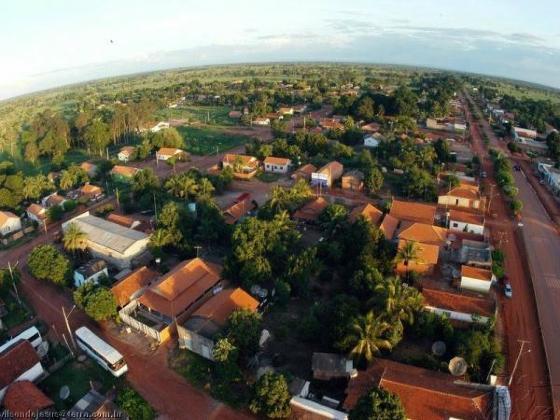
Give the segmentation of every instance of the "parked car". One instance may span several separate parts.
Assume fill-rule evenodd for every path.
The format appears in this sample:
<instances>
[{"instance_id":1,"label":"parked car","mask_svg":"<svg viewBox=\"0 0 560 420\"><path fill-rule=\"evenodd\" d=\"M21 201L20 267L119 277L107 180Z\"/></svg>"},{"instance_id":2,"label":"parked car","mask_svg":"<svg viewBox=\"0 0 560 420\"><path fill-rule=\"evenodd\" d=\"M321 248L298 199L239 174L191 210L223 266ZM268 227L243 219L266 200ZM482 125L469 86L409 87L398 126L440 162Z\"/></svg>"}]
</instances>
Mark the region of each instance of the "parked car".
<instances>
[{"instance_id":1,"label":"parked car","mask_svg":"<svg viewBox=\"0 0 560 420\"><path fill-rule=\"evenodd\" d=\"M510 283L509 282L505 284L504 289L504 293L507 298L512 298L512 288Z\"/></svg>"}]
</instances>

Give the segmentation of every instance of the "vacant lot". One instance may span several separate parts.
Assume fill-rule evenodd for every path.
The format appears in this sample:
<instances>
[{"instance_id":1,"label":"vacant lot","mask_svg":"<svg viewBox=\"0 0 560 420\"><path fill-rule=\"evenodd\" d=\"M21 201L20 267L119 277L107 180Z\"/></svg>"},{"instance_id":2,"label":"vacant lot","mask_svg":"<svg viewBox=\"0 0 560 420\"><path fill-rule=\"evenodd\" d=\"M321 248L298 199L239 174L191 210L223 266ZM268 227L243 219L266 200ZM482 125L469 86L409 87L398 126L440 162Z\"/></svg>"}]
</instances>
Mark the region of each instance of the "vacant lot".
<instances>
[{"instance_id":1,"label":"vacant lot","mask_svg":"<svg viewBox=\"0 0 560 420\"><path fill-rule=\"evenodd\" d=\"M165 108L156 112L156 117L163 120L175 119L188 120L190 123L197 122L213 125L221 126L225 125L229 126L234 125L238 122L228 117L229 108L224 106L195 106L193 105L174 108Z\"/></svg>"},{"instance_id":2,"label":"vacant lot","mask_svg":"<svg viewBox=\"0 0 560 420\"><path fill-rule=\"evenodd\" d=\"M207 127L198 127L182 126L177 129L185 139L186 149L189 152L196 155L204 155L213 154L234 148L234 147L245 144L248 140L247 136L229 134L219 129Z\"/></svg>"}]
</instances>

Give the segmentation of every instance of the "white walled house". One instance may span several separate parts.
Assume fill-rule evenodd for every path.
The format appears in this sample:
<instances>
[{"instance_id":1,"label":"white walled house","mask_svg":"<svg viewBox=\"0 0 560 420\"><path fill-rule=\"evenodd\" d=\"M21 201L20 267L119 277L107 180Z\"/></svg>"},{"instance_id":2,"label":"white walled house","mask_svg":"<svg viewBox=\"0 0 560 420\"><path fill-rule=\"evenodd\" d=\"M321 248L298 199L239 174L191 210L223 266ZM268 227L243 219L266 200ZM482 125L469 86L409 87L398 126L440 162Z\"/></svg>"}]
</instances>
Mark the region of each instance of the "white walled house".
<instances>
[{"instance_id":1,"label":"white walled house","mask_svg":"<svg viewBox=\"0 0 560 420\"><path fill-rule=\"evenodd\" d=\"M488 293L492 285L496 280L496 279L491 270L480 268L462 265L461 270L461 280L460 287L463 289L470 290L475 292Z\"/></svg>"},{"instance_id":2,"label":"white walled house","mask_svg":"<svg viewBox=\"0 0 560 420\"><path fill-rule=\"evenodd\" d=\"M449 211L449 229L453 231L470 233L483 236L484 234L484 225L485 223L484 216L477 214L454 210Z\"/></svg>"},{"instance_id":3,"label":"white walled house","mask_svg":"<svg viewBox=\"0 0 560 420\"><path fill-rule=\"evenodd\" d=\"M186 152L181 149L177 148L160 148L156 153L156 159L158 160L165 161L173 157L176 157L177 159L181 159L185 157L186 156Z\"/></svg>"},{"instance_id":4,"label":"white walled house","mask_svg":"<svg viewBox=\"0 0 560 420\"><path fill-rule=\"evenodd\" d=\"M286 158L281 158L269 156L269 157L265 158L264 162L264 168L265 172L285 174L288 172L291 164L291 160Z\"/></svg>"},{"instance_id":5,"label":"white walled house","mask_svg":"<svg viewBox=\"0 0 560 420\"><path fill-rule=\"evenodd\" d=\"M21 219L13 213L6 211L0 211L0 236L5 236L21 230L22 226L21 223Z\"/></svg>"},{"instance_id":6,"label":"white walled house","mask_svg":"<svg viewBox=\"0 0 560 420\"><path fill-rule=\"evenodd\" d=\"M100 278L104 276L108 278L109 276L107 265L105 261L101 259L94 259L83 265L74 271L73 278L75 287L79 287L88 282L92 282L98 284Z\"/></svg>"},{"instance_id":7,"label":"white walled house","mask_svg":"<svg viewBox=\"0 0 560 420\"><path fill-rule=\"evenodd\" d=\"M137 231L89 214L88 211L62 224L63 231L66 231L70 224L75 223L88 237L87 243L88 249L94 257L100 258L105 260L116 266L120 269L131 268L134 261L148 255L148 248L149 237L145 233Z\"/></svg>"},{"instance_id":8,"label":"white walled house","mask_svg":"<svg viewBox=\"0 0 560 420\"><path fill-rule=\"evenodd\" d=\"M38 204L34 203L33 203L26 209L26 213L29 219L39 224L39 226L43 226L44 223L47 218L47 212L45 208Z\"/></svg>"},{"instance_id":9,"label":"white walled house","mask_svg":"<svg viewBox=\"0 0 560 420\"><path fill-rule=\"evenodd\" d=\"M0 372L3 372L0 376L0 404L2 401L8 388L13 382L26 380L33 382L40 378L45 372L39 358L38 354L30 343L26 340L21 340L15 345L0 353Z\"/></svg>"},{"instance_id":10,"label":"white walled house","mask_svg":"<svg viewBox=\"0 0 560 420\"><path fill-rule=\"evenodd\" d=\"M117 156L118 160L126 163L127 162L133 159L133 157L137 149L133 146L126 146L122 148L121 149Z\"/></svg>"}]
</instances>

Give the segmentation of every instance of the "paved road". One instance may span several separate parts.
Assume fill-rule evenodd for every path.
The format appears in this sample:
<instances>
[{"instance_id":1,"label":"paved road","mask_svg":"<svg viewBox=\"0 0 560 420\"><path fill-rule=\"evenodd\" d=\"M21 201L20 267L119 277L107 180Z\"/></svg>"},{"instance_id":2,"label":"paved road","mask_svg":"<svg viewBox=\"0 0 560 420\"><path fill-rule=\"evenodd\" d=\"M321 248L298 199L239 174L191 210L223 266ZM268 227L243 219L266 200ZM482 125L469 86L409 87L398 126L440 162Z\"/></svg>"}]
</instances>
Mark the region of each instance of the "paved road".
<instances>
[{"instance_id":1,"label":"paved road","mask_svg":"<svg viewBox=\"0 0 560 420\"><path fill-rule=\"evenodd\" d=\"M546 355L539 325L540 311L537 318L537 308L542 306L542 301L537 293L538 285L531 282L528 260L534 261L534 252L539 253L552 261L555 257L554 248L542 248L530 237L526 238L527 247L516 233L517 225L511 221L502 196L495 189L490 214L496 214L496 219L490 218L488 222L492 232L493 242L506 253L506 270L513 289L513 296L511 300L500 297L500 311L505 335L504 340L508 371L510 375L520 350L519 340L527 340L531 342L524 347L510 390L512 398L512 419L542 419L553 418L552 405ZM530 236L534 225L537 224L551 232L555 230L536 196L531 194L531 190L527 181L520 173L516 172L516 179L525 208L523 212L524 232ZM483 146L478 126L467 112L471 126L474 151L484 158L483 167L493 179L492 165L487 152ZM487 123L483 123L484 132L488 135L492 147L502 148ZM487 190L490 185L486 182ZM524 254L527 248L528 255Z\"/></svg>"}]
</instances>

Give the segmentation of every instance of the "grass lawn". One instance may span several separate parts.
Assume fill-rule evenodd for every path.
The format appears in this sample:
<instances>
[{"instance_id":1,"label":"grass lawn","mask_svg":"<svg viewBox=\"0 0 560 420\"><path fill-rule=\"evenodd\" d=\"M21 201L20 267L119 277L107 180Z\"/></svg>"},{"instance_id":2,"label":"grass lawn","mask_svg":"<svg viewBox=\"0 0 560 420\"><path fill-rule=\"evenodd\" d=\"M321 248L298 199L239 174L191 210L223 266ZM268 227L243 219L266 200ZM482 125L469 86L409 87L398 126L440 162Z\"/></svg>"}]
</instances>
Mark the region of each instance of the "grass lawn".
<instances>
[{"instance_id":1,"label":"grass lawn","mask_svg":"<svg viewBox=\"0 0 560 420\"><path fill-rule=\"evenodd\" d=\"M90 381L101 384L101 392L105 392L117 383L117 379L94 362L88 358L85 362L81 363L76 360L71 360L58 370L52 374L39 384L40 388L55 402L56 408L61 410L70 408L90 390ZM63 385L67 385L70 389L70 395L68 399L63 402L59 397L59 391Z\"/></svg>"},{"instance_id":2,"label":"grass lawn","mask_svg":"<svg viewBox=\"0 0 560 420\"><path fill-rule=\"evenodd\" d=\"M237 146L245 144L248 140L247 136L227 134L218 129L205 127L204 128L183 126L178 128L178 130L185 140L186 150L191 153L197 155L204 155L215 154L218 146L219 153L220 152L231 149Z\"/></svg>"},{"instance_id":3,"label":"grass lawn","mask_svg":"<svg viewBox=\"0 0 560 420\"><path fill-rule=\"evenodd\" d=\"M236 124L238 120L234 120L228 117L230 109L224 106L200 106L190 105L172 109L170 108L165 108L158 111L155 114L157 118L165 120L170 119L186 119L190 122L199 122L211 125L231 126Z\"/></svg>"},{"instance_id":4,"label":"grass lawn","mask_svg":"<svg viewBox=\"0 0 560 420\"><path fill-rule=\"evenodd\" d=\"M21 156L15 152L15 158L13 159L16 169L22 171L27 176L42 174L48 174L52 168L52 161L50 158L42 157L35 163L26 160ZM66 154L64 159L67 165L78 164L82 163L90 158L84 149L71 149ZM12 160L7 153L0 153L0 161L6 159Z\"/></svg>"}]
</instances>

